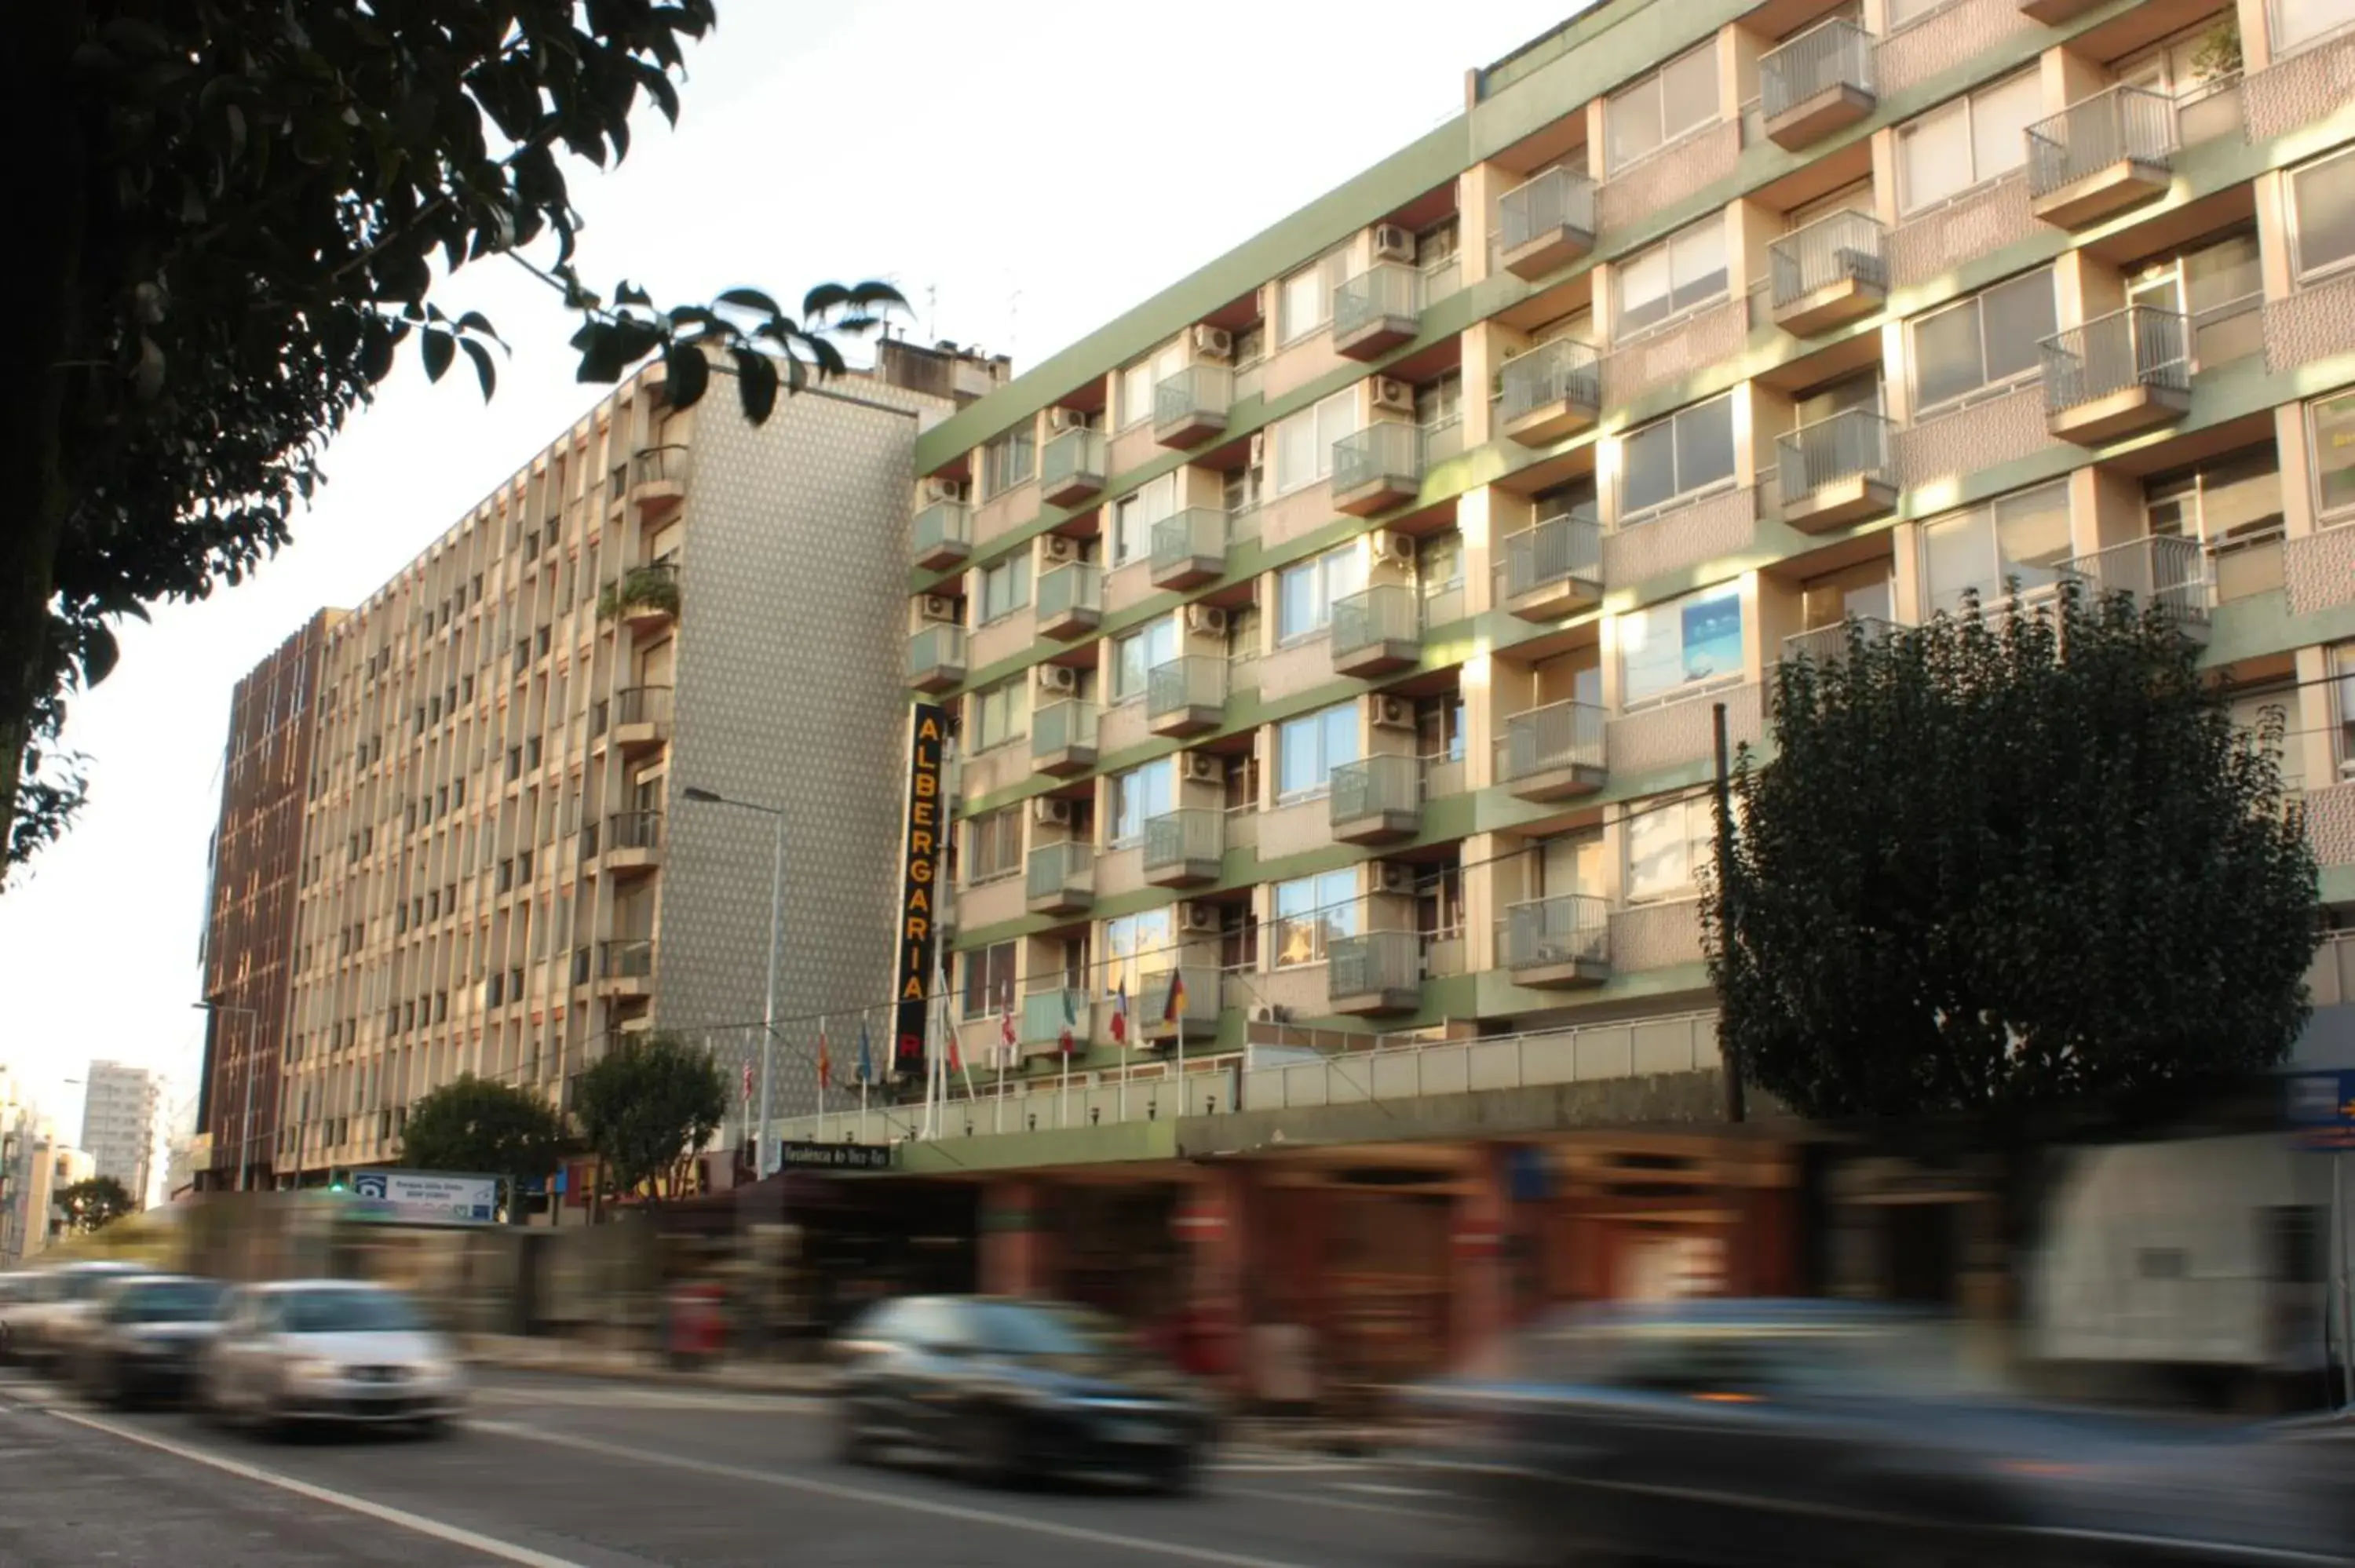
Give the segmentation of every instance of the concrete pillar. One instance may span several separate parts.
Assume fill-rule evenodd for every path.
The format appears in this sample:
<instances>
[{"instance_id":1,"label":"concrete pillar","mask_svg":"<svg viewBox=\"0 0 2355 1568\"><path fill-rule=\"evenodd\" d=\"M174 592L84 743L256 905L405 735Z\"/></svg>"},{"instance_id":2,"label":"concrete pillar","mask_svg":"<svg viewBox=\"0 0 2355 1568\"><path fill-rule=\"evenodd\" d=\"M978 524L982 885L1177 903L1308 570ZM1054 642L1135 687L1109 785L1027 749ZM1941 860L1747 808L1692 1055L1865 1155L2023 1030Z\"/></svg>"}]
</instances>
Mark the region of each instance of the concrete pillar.
<instances>
[{"instance_id":1,"label":"concrete pillar","mask_svg":"<svg viewBox=\"0 0 2355 1568\"><path fill-rule=\"evenodd\" d=\"M1464 914L1465 969L1477 975L1497 968L1496 923L1511 899L1507 895L1510 886L1504 879L1518 875L1518 863L1498 860L1507 844L1502 835L1484 832L1467 836L1461 849Z\"/></svg>"},{"instance_id":2,"label":"concrete pillar","mask_svg":"<svg viewBox=\"0 0 2355 1568\"><path fill-rule=\"evenodd\" d=\"M1051 1293L1052 1285L1046 1223L1039 1211L1045 1194L1040 1183L1028 1179L1004 1178L992 1180L984 1191L980 1207L979 1287L984 1293L1019 1296Z\"/></svg>"},{"instance_id":3,"label":"concrete pillar","mask_svg":"<svg viewBox=\"0 0 2355 1568\"><path fill-rule=\"evenodd\" d=\"M1483 1144L1474 1148L1466 1191L1457 1196L1451 1220L1451 1289L1448 1359L1451 1365L1476 1373L1497 1362L1510 1322L1510 1292L1504 1242L1509 1220L1505 1151L1500 1146Z\"/></svg>"},{"instance_id":4,"label":"concrete pillar","mask_svg":"<svg viewBox=\"0 0 2355 1568\"><path fill-rule=\"evenodd\" d=\"M2286 299L2296 291L2292 272L2292 255L2287 221L2288 199L2287 181L2279 170L2259 173L2253 181L2252 195L2257 225L2263 291L2267 302Z\"/></svg>"},{"instance_id":5,"label":"concrete pillar","mask_svg":"<svg viewBox=\"0 0 2355 1568\"><path fill-rule=\"evenodd\" d=\"M2242 48L2243 74L2253 74L2269 66L2273 58L2268 23L2268 0L2236 0L2235 10Z\"/></svg>"},{"instance_id":6,"label":"concrete pillar","mask_svg":"<svg viewBox=\"0 0 2355 1568\"><path fill-rule=\"evenodd\" d=\"M1466 287L1485 281L1490 275L1491 257L1489 240L1497 196L1518 183L1518 177L1490 164L1478 164L1462 173L1457 183L1458 256L1461 281ZM1467 389L1474 385L1467 364L1465 379ZM1467 430L1467 445L1476 444ZM1467 397L1467 414L1471 400Z\"/></svg>"}]
</instances>

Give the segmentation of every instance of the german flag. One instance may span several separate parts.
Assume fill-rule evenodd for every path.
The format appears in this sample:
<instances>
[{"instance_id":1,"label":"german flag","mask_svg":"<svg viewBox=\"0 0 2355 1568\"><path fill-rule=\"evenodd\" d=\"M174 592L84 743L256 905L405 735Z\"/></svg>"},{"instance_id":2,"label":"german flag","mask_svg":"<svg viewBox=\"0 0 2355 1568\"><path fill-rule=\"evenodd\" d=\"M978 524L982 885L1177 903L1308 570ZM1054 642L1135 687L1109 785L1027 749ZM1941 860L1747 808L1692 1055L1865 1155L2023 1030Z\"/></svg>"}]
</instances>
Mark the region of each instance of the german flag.
<instances>
[{"instance_id":1,"label":"german flag","mask_svg":"<svg viewBox=\"0 0 2355 1568\"><path fill-rule=\"evenodd\" d=\"M1173 969L1162 1016L1162 1022L1174 1024L1182 1018L1186 1005L1186 994L1181 969Z\"/></svg>"}]
</instances>

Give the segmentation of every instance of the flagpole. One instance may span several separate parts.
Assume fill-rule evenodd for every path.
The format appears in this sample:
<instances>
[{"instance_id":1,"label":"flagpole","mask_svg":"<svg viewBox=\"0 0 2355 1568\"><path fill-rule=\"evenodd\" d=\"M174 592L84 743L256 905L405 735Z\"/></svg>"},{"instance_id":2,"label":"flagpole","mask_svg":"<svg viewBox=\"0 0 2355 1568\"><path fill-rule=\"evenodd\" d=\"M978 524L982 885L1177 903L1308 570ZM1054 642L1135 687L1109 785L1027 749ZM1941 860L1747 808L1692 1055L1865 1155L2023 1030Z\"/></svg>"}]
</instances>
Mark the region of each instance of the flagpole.
<instances>
[{"instance_id":1,"label":"flagpole","mask_svg":"<svg viewBox=\"0 0 2355 1568\"><path fill-rule=\"evenodd\" d=\"M1182 982L1181 972L1174 967L1171 972L1177 1004L1175 1009L1176 1051L1176 1063L1178 1102L1175 1117L1183 1117L1187 1111L1187 1091L1184 1082L1185 1060L1184 1031L1186 1008L1189 1000Z\"/></svg>"}]
</instances>

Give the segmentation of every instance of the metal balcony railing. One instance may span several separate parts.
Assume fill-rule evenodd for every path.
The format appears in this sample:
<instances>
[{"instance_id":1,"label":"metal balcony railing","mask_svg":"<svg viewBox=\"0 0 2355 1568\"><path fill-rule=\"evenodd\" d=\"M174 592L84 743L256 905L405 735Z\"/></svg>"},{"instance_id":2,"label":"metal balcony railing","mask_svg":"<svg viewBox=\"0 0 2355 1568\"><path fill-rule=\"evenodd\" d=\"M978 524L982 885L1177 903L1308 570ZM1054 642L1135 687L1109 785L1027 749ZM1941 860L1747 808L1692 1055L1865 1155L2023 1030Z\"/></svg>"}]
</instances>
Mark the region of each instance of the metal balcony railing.
<instances>
[{"instance_id":1,"label":"metal balcony railing","mask_svg":"<svg viewBox=\"0 0 2355 1568\"><path fill-rule=\"evenodd\" d=\"M1092 429L1074 429L1055 436L1048 441L1039 453L1039 475L1043 488L1050 490L1082 479L1101 480L1105 472L1105 442L1102 432Z\"/></svg>"},{"instance_id":2,"label":"metal balcony railing","mask_svg":"<svg viewBox=\"0 0 2355 1568\"><path fill-rule=\"evenodd\" d=\"M1385 642L1412 642L1420 641L1420 599L1413 588L1403 585L1378 585L1331 602L1330 649L1336 661Z\"/></svg>"},{"instance_id":3,"label":"metal balcony railing","mask_svg":"<svg viewBox=\"0 0 2355 1568\"><path fill-rule=\"evenodd\" d=\"M1788 635L1782 642L1782 658L1785 661L1806 659L1821 666L1844 658L1849 648L1849 627L1853 624L1861 641L1870 644L1886 641L1896 630L1894 624L1881 617L1863 616Z\"/></svg>"},{"instance_id":4,"label":"metal balcony railing","mask_svg":"<svg viewBox=\"0 0 2355 1568\"><path fill-rule=\"evenodd\" d=\"M1414 931L1377 931L1331 938L1327 944L1327 992L1330 997L1358 997L1416 991L1422 982L1421 938Z\"/></svg>"},{"instance_id":5,"label":"metal balcony railing","mask_svg":"<svg viewBox=\"0 0 2355 1568\"><path fill-rule=\"evenodd\" d=\"M1580 962L1601 964L1608 961L1608 911L1604 898L1590 895L1561 895L1509 905L1500 924L1499 953L1502 966L1511 971Z\"/></svg>"},{"instance_id":6,"label":"metal balcony railing","mask_svg":"<svg viewBox=\"0 0 2355 1568\"><path fill-rule=\"evenodd\" d=\"M2044 197L2126 161L2169 170L2177 141L2177 110L2170 96L2121 84L2105 90L2027 128L2030 198Z\"/></svg>"},{"instance_id":7,"label":"metal balcony railing","mask_svg":"<svg viewBox=\"0 0 2355 1568\"><path fill-rule=\"evenodd\" d=\"M1189 863L1217 863L1223 856L1225 845L1225 811L1216 808L1183 808L1146 820L1141 863L1146 874Z\"/></svg>"},{"instance_id":8,"label":"metal balcony railing","mask_svg":"<svg viewBox=\"0 0 2355 1568\"><path fill-rule=\"evenodd\" d=\"M1100 712L1093 701L1066 699L1041 705L1031 715L1031 754L1035 759L1082 747L1092 748L1096 745Z\"/></svg>"},{"instance_id":9,"label":"metal balcony railing","mask_svg":"<svg viewBox=\"0 0 2355 1568\"><path fill-rule=\"evenodd\" d=\"M2185 537L2150 536L2127 541L2069 561L2063 569L2083 580L2089 599L2123 592L2131 596L2138 606L2155 605L2176 621L2201 626L2209 622L2211 593L2206 556L2200 541Z\"/></svg>"},{"instance_id":10,"label":"metal balcony railing","mask_svg":"<svg viewBox=\"0 0 2355 1568\"><path fill-rule=\"evenodd\" d=\"M1500 369L1499 419L1508 425L1533 413L1563 404L1590 408L1600 407L1600 362L1596 350L1588 344L1567 338L1550 342L1507 361Z\"/></svg>"},{"instance_id":11,"label":"metal balcony railing","mask_svg":"<svg viewBox=\"0 0 2355 1568\"><path fill-rule=\"evenodd\" d=\"M670 721L673 710L674 689L667 685L646 685L622 688L615 693L612 721L618 726L644 724L664 725Z\"/></svg>"},{"instance_id":12,"label":"metal balcony railing","mask_svg":"<svg viewBox=\"0 0 2355 1568\"><path fill-rule=\"evenodd\" d=\"M1606 764L1605 738L1607 716L1601 705L1571 700L1556 703L1508 716L1500 751L1499 774L1507 783L1561 769L1581 768L1601 771Z\"/></svg>"},{"instance_id":13,"label":"metal balcony railing","mask_svg":"<svg viewBox=\"0 0 2355 1568\"><path fill-rule=\"evenodd\" d=\"M655 945L652 939L640 938L605 941L599 943L600 976L605 979L643 979L652 977Z\"/></svg>"},{"instance_id":14,"label":"metal balcony railing","mask_svg":"<svg viewBox=\"0 0 2355 1568\"><path fill-rule=\"evenodd\" d=\"M1067 1026L1071 1032L1075 1049L1084 1049L1089 1038L1092 1000L1084 990L1059 986L1025 993L1018 1018L1018 1040L1026 1044L1059 1043Z\"/></svg>"},{"instance_id":15,"label":"metal balcony railing","mask_svg":"<svg viewBox=\"0 0 2355 1568\"><path fill-rule=\"evenodd\" d=\"M962 671L965 663L966 635L963 627L946 624L927 626L911 638L909 673L912 678L938 670Z\"/></svg>"},{"instance_id":16,"label":"metal balcony railing","mask_svg":"<svg viewBox=\"0 0 2355 1568\"><path fill-rule=\"evenodd\" d=\"M1220 707L1227 696L1228 660L1217 654L1184 655L1153 667L1148 673L1146 704L1148 722L1186 709Z\"/></svg>"},{"instance_id":17,"label":"metal balcony railing","mask_svg":"<svg viewBox=\"0 0 2355 1568\"><path fill-rule=\"evenodd\" d=\"M1873 409L1850 408L1800 427L1777 438L1779 487L1785 502L1802 499L1841 482L1859 477L1888 481L1891 475L1889 421Z\"/></svg>"},{"instance_id":18,"label":"metal balcony railing","mask_svg":"<svg viewBox=\"0 0 2355 1568\"><path fill-rule=\"evenodd\" d=\"M1769 121L1781 117L1828 90L1846 86L1868 93L1876 93L1875 40L1863 27L1847 19L1834 18L1817 25L1764 55L1759 61L1762 113Z\"/></svg>"},{"instance_id":19,"label":"metal balcony railing","mask_svg":"<svg viewBox=\"0 0 2355 1568\"><path fill-rule=\"evenodd\" d=\"M1197 563L1223 562L1230 537L1229 514L1215 507L1194 507L1182 510L1154 524L1151 537L1151 573L1156 577Z\"/></svg>"},{"instance_id":20,"label":"metal balcony railing","mask_svg":"<svg viewBox=\"0 0 2355 1568\"><path fill-rule=\"evenodd\" d=\"M1504 194L1498 201L1499 243L1508 253L1566 229L1591 237L1595 228L1595 188L1593 181L1565 166L1558 164Z\"/></svg>"},{"instance_id":21,"label":"metal balcony railing","mask_svg":"<svg viewBox=\"0 0 2355 1568\"><path fill-rule=\"evenodd\" d=\"M1423 467L1423 431L1419 425L1399 421L1381 421L1334 441L1330 487L1337 494L1391 479L1419 485Z\"/></svg>"},{"instance_id":22,"label":"metal balcony railing","mask_svg":"<svg viewBox=\"0 0 2355 1568\"><path fill-rule=\"evenodd\" d=\"M1156 385L1154 421L1157 431L1223 420L1232 402L1234 373L1229 366L1212 364L1199 364L1187 366Z\"/></svg>"},{"instance_id":23,"label":"metal balcony railing","mask_svg":"<svg viewBox=\"0 0 2355 1568\"><path fill-rule=\"evenodd\" d=\"M1401 262L1380 262L1336 285L1332 303L1332 332L1338 338L1379 322L1418 318L1422 305L1422 277L1419 270Z\"/></svg>"},{"instance_id":24,"label":"metal balcony railing","mask_svg":"<svg viewBox=\"0 0 2355 1568\"><path fill-rule=\"evenodd\" d=\"M2041 342L2047 415L2060 414L2137 386L2189 393L2190 369L2185 320L2179 313L2145 305L2132 305L2064 330Z\"/></svg>"},{"instance_id":25,"label":"metal balcony railing","mask_svg":"<svg viewBox=\"0 0 2355 1568\"><path fill-rule=\"evenodd\" d=\"M1602 586L1602 528L1593 506L1581 506L1539 521L1535 525L1509 535L1505 540L1507 597L1517 598L1566 581L1587 582L1599 593Z\"/></svg>"},{"instance_id":26,"label":"metal balcony railing","mask_svg":"<svg viewBox=\"0 0 2355 1568\"><path fill-rule=\"evenodd\" d=\"M1825 289L1851 281L1885 290L1887 286L1886 233L1878 219L1861 212L1841 211L1818 218L1769 243L1772 307L1779 311L1787 308Z\"/></svg>"},{"instance_id":27,"label":"metal balcony railing","mask_svg":"<svg viewBox=\"0 0 2355 1568\"><path fill-rule=\"evenodd\" d=\"M640 449L634 456L631 464L631 482L634 486L666 482L684 482L688 450L685 445L670 444Z\"/></svg>"},{"instance_id":28,"label":"metal balcony railing","mask_svg":"<svg viewBox=\"0 0 2355 1568\"><path fill-rule=\"evenodd\" d=\"M1072 894L1092 894L1093 853L1091 846L1078 840L1043 845L1029 852L1026 864L1026 897L1031 901L1044 901Z\"/></svg>"},{"instance_id":29,"label":"metal balcony railing","mask_svg":"<svg viewBox=\"0 0 2355 1568\"><path fill-rule=\"evenodd\" d=\"M1074 561L1055 567L1038 577L1034 596L1035 619L1042 622L1075 612L1101 612L1103 606L1103 569L1096 562Z\"/></svg>"},{"instance_id":30,"label":"metal balcony railing","mask_svg":"<svg viewBox=\"0 0 2355 1568\"><path fill-rule=\"evenodd\" d=\"M929 504L916 514L911 525L914 551L919 559L971 546L971 507L964 502L944 500Z\"/></svg>"},{"instance_id":31,"label":"metal balcony railing","mask_svg":"<svg viewBox=\"0 0 2355 1568\"><path fill-rule=\"evenodd\" d=\"M654 851L661 848L662 813L655 810L637 810L609 814L605 822L602 847L607 852L623 849Z\"/></svg>"},{"instance_id":32,"label":"metal balcony railing","mask_svg":"<svg viewBox=\"0 0 2355 1568\"><path fill-rule=\"evenodd\" d=\"M1412 755L1391 754L1370 757L1334 767L1330 771L1329 820L1336 823L1354 821L1380 815L1414 812L1420 809L1423 796L1423 758Z\"/></svg>"}]
</instances>

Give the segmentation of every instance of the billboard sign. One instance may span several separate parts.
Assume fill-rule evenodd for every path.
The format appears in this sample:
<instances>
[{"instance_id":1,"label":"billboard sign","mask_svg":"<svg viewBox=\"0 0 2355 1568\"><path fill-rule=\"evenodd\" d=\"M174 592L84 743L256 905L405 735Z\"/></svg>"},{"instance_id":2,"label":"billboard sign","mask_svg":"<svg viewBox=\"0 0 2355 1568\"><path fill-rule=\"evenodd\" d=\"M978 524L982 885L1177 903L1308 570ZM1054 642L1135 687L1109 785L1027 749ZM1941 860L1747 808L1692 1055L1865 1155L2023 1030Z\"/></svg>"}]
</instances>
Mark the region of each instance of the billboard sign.
<instances>
[{"instance_id":1,"label":"billboard sign","mask_svg":"<svg viewBox=\"0 0 2355 1568\"><path fill-rule=\"evenodd\" d=\"M902 892L897 937L892 1069L911 1077L924 1072L924 1042L928 996L937 941L937 875L948 808L942 795L947 730L945 709L936 705L920 703L914 705L911 721Z\"/></svg>"},{"instance_id":2,"label":"billboard sign","mask_svg":"<svg viewBox=\"0 0 2355 1568\"><path fill-rule=\"evenodd\" d=\"M351 1179L351 1191L360 1204L379 1210L373 1217L437 1223L495 1223L497 1212L499 1177L400 1171L355 1171Z\"/></svg>"},{"instance_id":3,"label":"billboard sign","mask_svg":"<svg viewBox=\"0 0 2355 1568\"><path fill-rule=\"evenodd\" d=\"M812 1140L786 1139L781 1143L780 1168L858 1171L888 1169L891 1162L892 1146Z\"/></svg>"}]
</instances>

